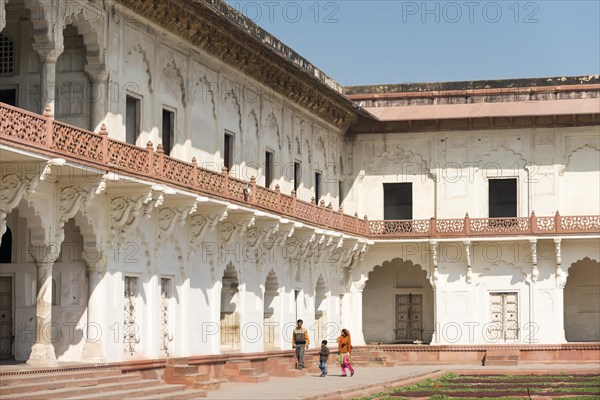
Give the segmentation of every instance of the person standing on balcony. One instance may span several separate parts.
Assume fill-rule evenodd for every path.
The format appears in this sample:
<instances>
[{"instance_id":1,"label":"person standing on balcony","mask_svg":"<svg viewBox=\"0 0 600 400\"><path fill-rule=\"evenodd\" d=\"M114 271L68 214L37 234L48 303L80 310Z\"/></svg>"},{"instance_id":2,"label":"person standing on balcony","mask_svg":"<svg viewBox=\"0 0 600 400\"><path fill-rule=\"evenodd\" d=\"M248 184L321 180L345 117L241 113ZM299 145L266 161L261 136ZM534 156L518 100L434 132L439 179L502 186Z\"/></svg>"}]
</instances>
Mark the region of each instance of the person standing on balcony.
<instances>
[{"instance_id":1,"label":"person standing on balcony","mask_svg":"<svg viewBox=\"0 0 600 400\"><path fill-rule=\"evenodd\" d=\"M297 327L294 329L292 337L292 348L295 349L297 361L297 368L301 371L304 367L304 353L305 349L308 349L310 342L307 329L303 327L303 320L298 318L297 323Z\"/></svg>"}]
</instances>

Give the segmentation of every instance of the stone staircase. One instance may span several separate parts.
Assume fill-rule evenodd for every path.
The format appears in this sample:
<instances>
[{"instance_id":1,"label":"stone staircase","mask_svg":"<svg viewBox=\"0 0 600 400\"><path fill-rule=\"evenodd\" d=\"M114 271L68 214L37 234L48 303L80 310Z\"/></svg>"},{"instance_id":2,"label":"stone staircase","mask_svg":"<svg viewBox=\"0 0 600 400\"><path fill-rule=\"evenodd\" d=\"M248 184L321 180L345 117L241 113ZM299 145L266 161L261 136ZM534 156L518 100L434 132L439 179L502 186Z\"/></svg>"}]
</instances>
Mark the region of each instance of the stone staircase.
<instances>
[{"instance_id":1,"label":"stone staircase","mask_svg":"<svg viewBox=\"0 0 600 400\"><path fill-rule=\"evenodd\" d=\"M388 352L375 350L371 350L369 353L368 366L380 367L384 366L387 367L391 367L399 364L394 360L392 355Z\"/></svg>"},{"instance_id":2,"label":"stone staircase","mask_svg":"<svg viewBox=\"0 0 600 400\"><path fill-rule=\"evenodd\" d=\"M269 358L266 362L266 372L269 376L286 377L293 377L304 376L306 372L296 369L296 363L294 358L288 357L276 357L274 358Z\"/></svg>"},{"instance_id":3,"label":"stone staircase","mask_svg":"<svg viewBox=\"0 0 600 400\"><path fill-rule=\"evenodd\" d=\"M168 385L156 379L143 379L140 373L123 374L120 370L87 369L89 370L71 371L58 370L50 372L0 376L0 399L5 400L67 399L72 398L84 400L116 399L121 400L129 398L144 399L199 399L207 396L206 390L188 390L185 385Z\"/></svg>"},{"instance_id":4,"label":"stone staircase","mask_svg":"<svg viewBox=\"0 0 600 400\"><path fill-rule=\"evenodd\" d=\"M163 377L165 382L169 384L184 384L188 389L211 390L218 390L223 380L211 378L208 373L200 373L198 366L189 366L187 358L170 358L167 361Z\"/></svg>"},{"instance_id":5,"label":"stone staircase","mask_svg":"<svg viewBox=\"0 0 600 400\"><path fill-rule=\"evenodd\" d=\"M519 364L519 357L520 351L517 349L492 349L488 348L486 351L484 365L487 366L515 366Z\"/></svg>"},{"instance_id":6,"label":"stone staircase","mask_svg":"<svg viewBox=\"0 0 600 400\"><path fill-rule=\"evenodd\" d=\"M362 367L368 367L369 365L369 352L367 351L354 350L352 353L351 361L353 366ZM337 353L333 355L337 357Z\"/></svg>"},{"instance_id":7,"label":"stone staircase","mask_svg":"<svg viewBox=\"0 0 600 400\"><path fill-rule=\"evenodd\" d=\"M259 372L257 368L253 368L250 361L240 360L230 360L232 361L227 361L224 367L224 376L227 381L234 382L255 383L266 382L270 379L268 374Z\"/></svg>"}]
</instances>

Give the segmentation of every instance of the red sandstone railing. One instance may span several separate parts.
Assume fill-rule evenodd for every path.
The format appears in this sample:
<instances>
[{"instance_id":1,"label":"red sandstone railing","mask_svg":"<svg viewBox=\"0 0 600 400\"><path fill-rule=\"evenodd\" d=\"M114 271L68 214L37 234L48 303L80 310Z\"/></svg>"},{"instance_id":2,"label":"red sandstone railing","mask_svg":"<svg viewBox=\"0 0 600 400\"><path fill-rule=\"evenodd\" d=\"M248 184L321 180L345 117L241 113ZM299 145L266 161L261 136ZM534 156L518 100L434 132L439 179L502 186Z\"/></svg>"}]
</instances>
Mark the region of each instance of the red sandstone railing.
<instances>
[{"instance_id":1,"label":"red sandstone railing","mask_svg":"<svg viewBox=\"0 0 600 400\"><path fill-rule=\"evenodd\" d=\"M537 217L534 213L529 217L505 218L470 218L468 214L462 219L438 219L432 218L428 220L399 220L369 221L369 236L374 239L379 238L391 239L396 238L442 238L465 237L504 236L527 236L593 234L600 234L600 216L561 216L557 211L554 217Z\"/></svg>"},{"instance_id":2,"label":"red sandstone railing","mask_svg":"<svg viewBox=\"0 0 600 400\"><path fill-rule=\"evenodd\" d=\"M441 219L394 221L370 221L336 211L330 206L299 200L294 193L287 195L281 193L277 185L274 191L257 185L254 177L248 182L230 176L225 168L221 173L198 167L195 158L189 163L166 156L160 144L155 152L151 141L143 148L109 138L105 128L98 134L87 131L15 107L0 103L0 142L52 156L56 156L103 170L163 183L202 195L207 195L272 212L321 227L373 239L479 237L485 236L566 235L600 234L600 216L566 216L538 217L533 214L529 217L519 218L479 218Z\"/></svg>"}]
</instances>

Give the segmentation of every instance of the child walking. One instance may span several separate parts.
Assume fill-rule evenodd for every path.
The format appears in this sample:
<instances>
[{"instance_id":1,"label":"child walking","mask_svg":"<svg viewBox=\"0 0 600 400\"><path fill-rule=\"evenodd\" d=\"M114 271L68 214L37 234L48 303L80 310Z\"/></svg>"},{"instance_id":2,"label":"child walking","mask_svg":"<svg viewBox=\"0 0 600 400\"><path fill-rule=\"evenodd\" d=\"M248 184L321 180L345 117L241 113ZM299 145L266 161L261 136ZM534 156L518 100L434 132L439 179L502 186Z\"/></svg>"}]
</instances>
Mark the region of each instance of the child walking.
<instances>
[{"instance_id":1,"label":"child walking","mask_svg":"<svg viewBox=\"0 0 600 400\"><path fill-rule=\"evenodd\" d=\"M322 372L320 376L321 377L325 377L327 374L327 368L326 364L329 356L329 350L327 346L327 340L323 340L321 346L320 353L319 351L320 359L319 367Z\"/></svg>"}]
</instances>

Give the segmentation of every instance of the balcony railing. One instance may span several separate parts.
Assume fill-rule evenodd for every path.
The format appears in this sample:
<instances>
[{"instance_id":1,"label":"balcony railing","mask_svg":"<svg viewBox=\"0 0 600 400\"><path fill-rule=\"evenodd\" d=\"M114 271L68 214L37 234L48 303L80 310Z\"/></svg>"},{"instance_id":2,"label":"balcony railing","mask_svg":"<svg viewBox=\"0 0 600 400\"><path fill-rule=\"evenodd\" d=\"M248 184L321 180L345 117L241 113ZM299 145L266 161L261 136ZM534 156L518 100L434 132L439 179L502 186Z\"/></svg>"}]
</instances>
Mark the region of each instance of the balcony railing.
<instances>
[{"instance_id":1,"label":"balcony railing","mask_svg":"<svg viewBox=\"0 0 600 400\"><path fill-rule=\"evenodd\" d=\"M600 234L600 216L561 216L557 211L554 217L537 217L534 213L529 217L507 218L471 218L467 215L462 219L441 219L397 221L393 220L379 221L369 221L369 237L374 238L388 239L399 238L441 238L464 237L509 236L575 235L580 234Z\"/></svg>"},{"instance_id":2,"label":"balcony railing","mask_svg":"<svg viewBox=\"0 0 600 400\"><path fill-rule=\"evenodd\" d=\"M581 235L600 234L600 216L564 216L538 217L533 214L529 217L519 218L475 218L443 219L393 221L372 221L345 214L321 203L307 202L297 199L294 192L290 195L281 194L278 186L273 190L257 186L255 179L245 181L231 177L225 168L221 173L199 167L194 159L189 163L164 155L161 144L155 151L151 141L143 148L109 138L105 127L97 134L56 121L52 117L42 116L0 102L0 142L39 153L65 159L105 171L162 183L198 194L226 200L271 212L323 228L372 239L480 237L490 236L563 235Z\"/></svg>"}]
</instances>

